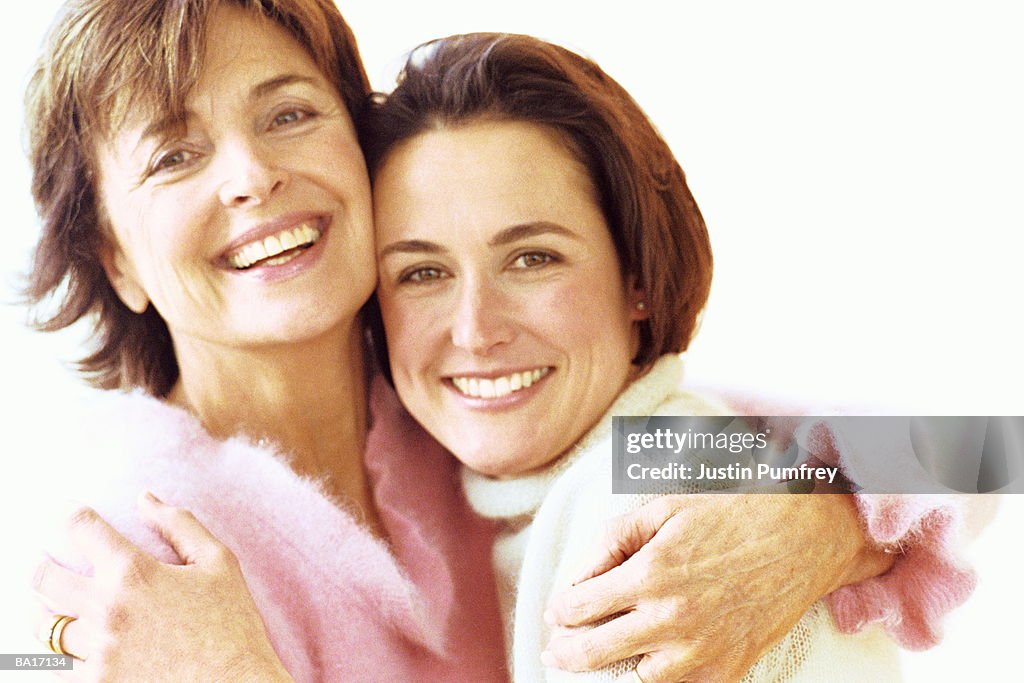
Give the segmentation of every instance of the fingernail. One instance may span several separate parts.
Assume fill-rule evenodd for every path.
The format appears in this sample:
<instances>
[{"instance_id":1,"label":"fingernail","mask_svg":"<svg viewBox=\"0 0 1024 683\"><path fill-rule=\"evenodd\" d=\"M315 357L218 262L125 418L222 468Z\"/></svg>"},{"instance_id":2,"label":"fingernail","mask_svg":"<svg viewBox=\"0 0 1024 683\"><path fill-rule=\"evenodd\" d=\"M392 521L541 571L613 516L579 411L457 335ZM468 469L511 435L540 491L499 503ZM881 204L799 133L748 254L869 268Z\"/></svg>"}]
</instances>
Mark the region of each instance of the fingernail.
<instances>
[{"instance_id":1,"label":"fingernail","mask_svg":"<svg viewBox=\"0 0 1024 683\"><path fill-rule=\"evenodd\" d=\"M543 615L543 619L546 624L550 625L554 625L556 622L555 616L552 610L549 609L544 611Z\"/></svg>"},{"instance_id":2,"label":"fingernail","mask_svg":"<svg viewBox=\"0 0 1024 683\"><path fill-rule=\"evenodd\" d=\"M47 569L47 564L50 557L44 554L39 557L33 575L31 585L34 591L38 592L42 585L42 581Z\"/></svg>"},{"instance_id":3,"label":"fingernail","mask_svg":"<svg viewBox=\"0 0 1024 683\"><path fill-rule=\"evenodd\" d=\"M555 666L555 659L553 655L549 652L545 650L542 653L540 658L542 663L545 667L554 668Z\"/></svg>"},{"instance_id":4,"label":"fingernail","mask_svg":"<svg viewBox=\"0 0 1024 683\"><path fill-rule=\"evenodd\" d=\"M149 502L155 504L162 504L162 501L158 498L151 492L147 490L143 494L143 498Z\"/></svg>"}]
</instances>

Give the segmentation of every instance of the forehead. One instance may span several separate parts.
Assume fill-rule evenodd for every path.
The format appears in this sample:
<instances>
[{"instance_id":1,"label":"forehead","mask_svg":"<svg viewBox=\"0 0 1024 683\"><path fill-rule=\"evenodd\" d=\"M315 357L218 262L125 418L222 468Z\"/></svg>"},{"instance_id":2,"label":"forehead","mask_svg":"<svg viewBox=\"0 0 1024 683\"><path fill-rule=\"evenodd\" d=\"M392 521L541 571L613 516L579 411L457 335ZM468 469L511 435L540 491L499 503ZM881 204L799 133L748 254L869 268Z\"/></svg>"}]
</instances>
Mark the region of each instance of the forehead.
<instances>
[{"instance_id":1,"label":"forehead","mask_svg":"<svg viewBox=\"0 0 1024 683\"><path fill-rule=\"evenodd\" d=\"M121 83L109 98L111 104L100 124L100 138L108 142L128 130L167 129L184 126L188 114L214 95L223 95L222 99L241 97L256 82L275 73L295 72L327 83L321 71L304 47L283 27L254 12L235 5L221 3L212 11L206 21L181 35L181 40L174 45L175 56L163 59L134 55L143 62L123 69L124 73L111 80ZM161 55L168 49L149 47Z\"/></svg>"},{"instance_id":2,"label":"forehead","mask_svg":"<svg viewBox=\"0 0 1024 683\"><path fill-rule=\"evenodd\" d=\"M422 228L444 216L450 221L486 225L499 229L514 221L548 220L578 216L591 220L601 216L597 192L588 172L559 133L549 127L522 121L487 120L427 131L401 143L387 156L376 177L375 190L378 216L385 227Z\"/></svg>"},{"instance_id":3,"label":"forehead","mask_svg":"<svg viewBox=\"0 0 1024 683\"><path fill-rule=\"evenodd\" d=\"M213 95L212 89L218 88L247 89L251 83L262 80L276 72L292 71L326 80L307 50L283 27L264 17L231 5L222 5L210 17L202 59L202 68L192 98Z\"/></svg>"}]
</instances>

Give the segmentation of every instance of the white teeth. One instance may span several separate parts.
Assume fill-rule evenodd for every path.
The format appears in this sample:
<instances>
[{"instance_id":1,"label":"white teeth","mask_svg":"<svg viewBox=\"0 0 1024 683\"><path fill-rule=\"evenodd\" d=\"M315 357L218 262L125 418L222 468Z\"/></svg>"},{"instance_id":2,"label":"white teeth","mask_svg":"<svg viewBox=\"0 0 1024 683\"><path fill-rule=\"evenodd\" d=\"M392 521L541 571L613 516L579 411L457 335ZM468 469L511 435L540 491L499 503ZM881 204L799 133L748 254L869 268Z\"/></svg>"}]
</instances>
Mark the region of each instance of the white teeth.
<instances>
[{"instance_id":1,"label":"white teeth","mask_svg":"<svg viewBox=\"0 0 1024 683\"><path fill-rule=\"evenodd\" d=\"M263 245L268 257L272 257L280 254L283 250L281 243L275 236L269 236L263 240Z\"/></svg>"},{"instance_id":2,"label":"white teeth","mask_svg":"<svg viewBox=\"0 0 1024 683\"><path fill-rule=\"evenodd\" d=\"M247 258L250 263L254 263L269 256L265 248L265 242L257 242L249 245L243 250L243 255Z\"/></svg>"},{"instance_id":3,"label":"white teeth","mask_svg":"<svg viewBox=\"0 0 1024 683\"><path fill-rule=\"evenodd\" d=\"M291 259L295 255L290 255L280 258L275 258L284 253L295 248L310 246L320 238L321 233L318 229L307 224L303 224L295 228L284 230L277 234L269 236L262 240L249 243L227 258L229 265L237 269L245 269L260 261L270 259L263 265L278 265Z\"/></svg>"},{"instance_id":4,"label":"white teeth","mask_svg":"<svg viewBox=\"0 0 1024 683\"><path fill-rule=\"evenodd\" d=\"M280 265L289 261L295 256L293 255L286 255L268 259L265 261L265 265L273 266Z\"/></svg>"},{"instance_id":5,"label":"white teeth","mask_svg":"<svg viewBox=\"0 0 1024 683\"><path fill-rule=\"evenodd\" d=\"M452 377L451 382L462 394L477 398L499 398L531 386L549 372L550 368L545 367L529 371L520 372L496 378Z\"/></svg>"}]
</instances>

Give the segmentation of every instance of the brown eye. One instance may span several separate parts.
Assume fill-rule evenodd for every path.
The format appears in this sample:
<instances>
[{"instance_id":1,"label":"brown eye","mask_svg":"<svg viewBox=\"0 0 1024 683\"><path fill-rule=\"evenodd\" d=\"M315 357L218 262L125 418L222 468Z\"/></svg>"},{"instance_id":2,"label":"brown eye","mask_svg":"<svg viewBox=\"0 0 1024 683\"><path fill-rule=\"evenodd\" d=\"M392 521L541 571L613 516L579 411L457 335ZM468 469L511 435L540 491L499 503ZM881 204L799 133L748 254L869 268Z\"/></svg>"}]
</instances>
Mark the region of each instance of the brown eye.
<instances>
[{"instance_id":1,"label":"brown eye","mask_svg":"<svg viewBox=\"0 0 1024 683\"><path fill-rule=\"evenodd\" d=\"M189 162L195 157L194 153L184 150L175 150L160 156L156 161L151 169L151 173L156 173L173 170Z\"/></svg>"},{"instance_id":2,"label":"brown eye","mask_svg":"<svg viewBox=\"0 0 1024 683\"><path fill-rule=\"evenodd\" d=\"M514 267L530 269L543 266L555 260L553 255L543 252L528 252L518 256L513 263Z\"/></svg>"},{"instance_id":3,"label":"brown eye","mask_svg":"<svg viewBox=\"0 0 1024 683\"><path fill-rule=\"evenodd\" d=\"M423 267L411 271L402 276L400 282L423 283L443 279L447 275L441 270L434 267Z\"/></svg>"}]
</instances>

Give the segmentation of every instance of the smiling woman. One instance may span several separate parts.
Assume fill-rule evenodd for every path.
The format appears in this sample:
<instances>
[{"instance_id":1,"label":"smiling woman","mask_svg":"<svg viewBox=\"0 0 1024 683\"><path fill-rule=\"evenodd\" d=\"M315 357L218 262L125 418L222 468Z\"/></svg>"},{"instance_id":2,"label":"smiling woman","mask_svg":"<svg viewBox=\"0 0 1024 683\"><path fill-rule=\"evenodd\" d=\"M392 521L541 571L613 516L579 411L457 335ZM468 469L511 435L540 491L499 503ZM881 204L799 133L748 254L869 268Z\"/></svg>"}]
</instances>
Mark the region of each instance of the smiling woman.
<instances>
[{"instance_id":1,"label":"smiling woman","mask_svg":"<svg viewBox=\"0 0 1024 683\"><path fill-rule=\"evenodd\" d=\"M390 153L375 177L375 217L380 254L380 300L387 327L393 379L406 407L445 444L457 444L460 459L475 470L493 475L512 475L544 465L549 458L568 449L577 436L593 424L638 371L629 361L638 354L640 337L633 323L647 317L640 290L626 287L615 248L591 178L556 131L517 121L496 121L431 131L411 139Z\"/></svg>"},{"instance_id":2,"label":"smiling woman","mask_svg":"<svg viewBox=\"0 0 1024 683\"><path fill-rule=\"evenodd\" d=\"M351 120L368 88L348 27L325 19L326 5L316 2L295 3L285 14L292 35L276 24L265 29L276 48L269 59L258 59L247 48L252 37L232 23L213 27L218 65L200 69L207 38L206 15L217 3L185 3L175 8L158 3L85 2L65 9L64 23L79 39L61 41L59 30L53 33L52 58L41 64L29 92L32 153L38 168L33 189L46 222L27 294L42 300L69 275L74 285L57 313L39 324L46 331L67 326L91 311L99 311L103 341L82 364L101 388L140 384L164 396L177 380L178 370L165 318L185 326L182 297L192 296L200 319L235 316L227 331L275 315L256 300L235 313L226 310L227 297L261 298L252 283L246 288L215 270L230 242L270 216L249 210L244 220L211 214L212 204L264 203L263 213L279 218L287 211L264 195L296 182L300 197L290 188L287 203L298 204L314 223L348 202L339 229L368 244L368 191ZM355 312L372 285L373 264L365 262L344 272L364 275L347 308ZM194 99L198 82L205 88L215 85L232 97ZM89 77L68 78L61 70L88 63ZM85 249L67 250L60 241L69 237ZM360 250L349 250L345 258L364 259ZM166 311L148 307L150 298L165 305ZM147 268L124 257L148 258ZM220 10L234 15L244 11L229 6ZM337 144L337 154L326 152L325 144ZM81 178L100 179L94 187ZM198 191L209 199L194 202ZM308 207L310 201L333 206ZM295 39L306 49L294 50Z\"/></svg>"},{"instance_id":3,"label":"smiling woman","mask_svg":"<svg viewBox=\"0 0 1024 683\"><path fill-rule=\"evenodd\" d=\"M305 50L294 50L294 42L281 26L260 26L242 8L223 7L214 16L206 39L218 49L209 53L183 112L152 126L149 105L117 126L117 134L98 144L98 199L113 239L101 255L108 278L123 302L139 315L152 303L170 329L178 362L199 369L176 385L168 398L175 403L188 406L199 389L188 384L193 377L225 379L223 362L210 347L243 349L284 341L293 344L322 337L343 318L353 319L374 285L368 182L353 123L340 96ZM345 278L350 296L320 296ZM247 48L255 38L263 47L257 54ZM244 255L246 268L232 265Z\"/></svg>"},{"instance_id":4,"label":"smiling woman","mask_svg":"<svg viewBox=\"0 0 1024 683\"><path fill-rule=\"evenodd\" d=\"M606 620L590 632L613 634L615 654L594 671L569 677L550 650L563 636L550 602L580 581L580 559L592 554L592 540L617 516L632 513L653 497L612 494L612 416L724 414L724 407L681 389L679 352L686 349L709 291L712 263L708 231L681 169L666 144L631 97L594 63L563 48L528 36L480 33L452 36L427 43L413 52L392 94L378 97L368 119L380 280L378 296L394 386L411 415L466 465L463 481L472 508L501 525L494 553L515 681L672 681L696 677L751 682L890 681L899 678L895 646L877 626L841 634L820 597L890 564L878 550L827 552L838 571L809 571L796 613L761 621L762 605L739 598L779 553L747 541L744 550L725 553L734 573L718 571L682 554L689 573L706 574L708 592L736 596L727 613L703 610L699 600L664 607L691 639L680 647L642 648L629 635L645 605L614 601L591 615ZM705 634L723 620L744 625L727 649ZM606 570L625 557L646 558L643 548L618 549L613 542ZM744 508L743 495L717 501L735 513ZM726 525L707 533L729 539Z\"/></svg>"},{"instance_id":5,"label":"smiling woman","mask_svg":"<svg viewBox=\"0 0 1024 683\"><path fill-rule=\"evenodd\" d=\"M63 480L146 552L138 550L89 508L73 514L69 532L81 553L61 553L41 565L34 582L41 597L36 631L51 648L80 658L74 676L82 678L172 680L343 680L351 678L446 679L468 671L475 680L505 680L488 557L490 530L470 516L456 491L450 458L401 414L383 385L371 392L360 313L376 282L369 183L355 128L368 89L352 36L333 4L319 0L239 1L86 0L67 4L29 88L34 193L44 223L28 293L36 302L57 293L58 310L39 327L53 330L87 317L98 329L98 348L81 363L91 382L103 388L142 388L150 395L107 392L76 422L38 447L79 454L60 469ZM151 495L142 499L143 518L171 524L157 536L132 512L137 494L147 489L194 512L220 538L201 549L178 534L196 518L173 515ZM383 473L394 462L414 471L423 489L401 492ZM161 662L119 640L166 644ZM199 642L178 650L168 634L193 634ZM219 644L214 656L190 657L212 642ZM446 647L453 640L473 645L457 652ZM213 609L217 595L233 597ZM420 520L410 531L403 519Z\"/></svg>"}]
</instances>

